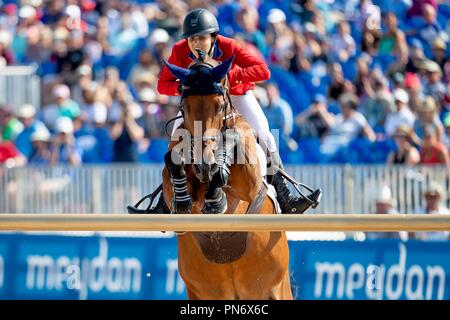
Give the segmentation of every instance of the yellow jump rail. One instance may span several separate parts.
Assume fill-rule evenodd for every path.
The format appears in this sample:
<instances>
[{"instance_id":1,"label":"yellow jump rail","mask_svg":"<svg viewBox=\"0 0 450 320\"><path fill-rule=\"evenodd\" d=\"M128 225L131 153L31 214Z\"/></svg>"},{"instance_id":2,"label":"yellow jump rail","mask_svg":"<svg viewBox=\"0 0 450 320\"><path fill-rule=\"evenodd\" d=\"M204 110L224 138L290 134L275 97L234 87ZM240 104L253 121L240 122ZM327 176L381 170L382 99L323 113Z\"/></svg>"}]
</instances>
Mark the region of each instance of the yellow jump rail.
<instances>
[{"instance_id":1,"label":"yellow jump rail","mask_svg":"<svg viewBox=\"0 0 450 320\"><path fill-rule=\"evenodd\" d=\"M397 214L387 215L365 214L314 214L296 215L292 214L274 215L177 215L154 214L144 215L116 214L0 214L0 231L163 231L298 231L373 231L377 232L388 231L450 231L450 215L435 215Z\"/></svg>"}]
</instances>

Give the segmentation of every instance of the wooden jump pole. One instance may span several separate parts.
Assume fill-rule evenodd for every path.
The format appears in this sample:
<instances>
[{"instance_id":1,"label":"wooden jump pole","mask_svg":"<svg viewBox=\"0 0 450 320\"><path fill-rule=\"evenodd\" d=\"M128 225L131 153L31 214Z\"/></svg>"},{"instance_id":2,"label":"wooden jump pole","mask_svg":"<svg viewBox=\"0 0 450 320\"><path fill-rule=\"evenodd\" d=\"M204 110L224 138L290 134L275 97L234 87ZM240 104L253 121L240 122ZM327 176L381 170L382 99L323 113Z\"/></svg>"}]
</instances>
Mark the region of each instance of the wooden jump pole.
<instances>
[{"instance_id":1,"label":"wooden jump pole","mask_svg":"<svg viewBox=\"0 0 450 320\"><path fill-rule=\"evenodd\" d=\"M381 215L373 214L314 214L296 215L292 214L274 215L181 215L157 214L141 215L119 214L0 214L0 231L319 231L323 232L344 231L450 231L450 215L402 214Z\"/></svg>"}]
</instances>

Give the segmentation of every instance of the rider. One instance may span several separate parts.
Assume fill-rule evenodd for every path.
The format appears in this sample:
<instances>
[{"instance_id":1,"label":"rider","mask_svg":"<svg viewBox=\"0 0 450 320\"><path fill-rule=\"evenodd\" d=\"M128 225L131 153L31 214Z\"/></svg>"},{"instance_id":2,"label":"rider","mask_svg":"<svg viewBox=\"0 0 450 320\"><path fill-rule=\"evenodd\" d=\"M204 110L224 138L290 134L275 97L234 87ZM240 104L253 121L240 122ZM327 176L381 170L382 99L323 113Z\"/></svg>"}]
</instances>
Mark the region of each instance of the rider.
<instances>
[{"instance_id":1,"label":"rider","mask_svg":"<svg viewBox=\"0 0 450 320\"><path fill-rule=\"evenodd\" d=\"M283 213L297 212L301 213L320 200L321 190L316 190L306 198L292 195L285 179L276 168L283 168L274 138L269 129L268 122L252 90L255 86L255 82L267 80L270 78L270 71L265 62L252 55L246 50L238 45L235 40L219 35L219 27L217 19L210 11L201 8L190 11L186 16L183 23L183 39L176 43L168 60L169 63L185 68L196 58L199 58L197 48L201 50L217 61L224 61L234 55L233 65L228 75L231 99L234 106L254 130L259 139L265 143L265 147L270 154L268 160L271 164L268 170L267 180L274 186L277 193L277 198ZM157 84L158 93L173 96L179 96L182 92L182 87L166 66L164 66ZM130 212L149 213L167 213L162 193L157 204L154 208L143 211L129 206ZM182 119L178 119L174 124L173 131L182 123Z\"/></svg>"}]
</instances>

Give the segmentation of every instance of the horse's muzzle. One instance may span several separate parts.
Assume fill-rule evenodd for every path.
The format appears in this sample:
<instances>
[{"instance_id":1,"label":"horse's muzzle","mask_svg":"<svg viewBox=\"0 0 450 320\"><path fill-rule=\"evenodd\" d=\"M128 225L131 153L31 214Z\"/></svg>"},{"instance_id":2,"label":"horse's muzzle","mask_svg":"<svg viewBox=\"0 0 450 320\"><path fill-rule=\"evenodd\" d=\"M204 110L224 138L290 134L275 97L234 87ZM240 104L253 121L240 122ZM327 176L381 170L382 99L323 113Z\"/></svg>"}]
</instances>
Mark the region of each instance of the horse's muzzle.
<instances>
[{"instance_id":1,"label":"horse's muzzle","mask_svg":"<svg viewBox=\"0 0 450 320\"><path fill-rule=\"evenodd\" d=\"M214 175L218 170L218 166L217 163L209 164L203 163L201 164L194 164L193 166L193 170L196 176L202 183L206 183L211 181Z\"/></svg>"}]
</instances>

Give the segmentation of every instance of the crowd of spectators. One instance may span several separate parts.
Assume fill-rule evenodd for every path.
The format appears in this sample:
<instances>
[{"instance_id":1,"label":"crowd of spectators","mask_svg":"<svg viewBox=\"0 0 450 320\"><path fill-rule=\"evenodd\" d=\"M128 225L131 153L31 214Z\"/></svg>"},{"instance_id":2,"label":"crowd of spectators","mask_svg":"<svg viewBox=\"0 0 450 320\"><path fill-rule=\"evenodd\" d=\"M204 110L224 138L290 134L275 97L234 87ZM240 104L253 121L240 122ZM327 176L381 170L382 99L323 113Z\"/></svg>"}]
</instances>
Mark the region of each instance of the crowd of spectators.
<instances>
[{"instance_id":1,"label":"crowd of spectators","mask_svg":"<svg viewBox=\"0 0 450 320\"><path fill-rule=\"evenodd\" d=\"M35 164L127 162L160 162L168 144L163 124L177 114L178 98L158 95L156 85L163 59L167 59L173 44L180 39L183 18L191 8L207 7L218 16L221 34L235 38L241 45L262 58L269 64L272 76L270 82L258 84L255 93L267 116L272 129L279 129L281 155L287 163L331 163L450 164L450 68L448 44L450 31L450 5L447 1L429 0L329 0L263 1L251 0L229 1L188 0L123 1L115 0L4 0L0 13L0 66L37 63L42 85L41 106L24 105L14 109L7 105L0 107L0 161L12 165Z\"/></svg>"}]
</instances>

